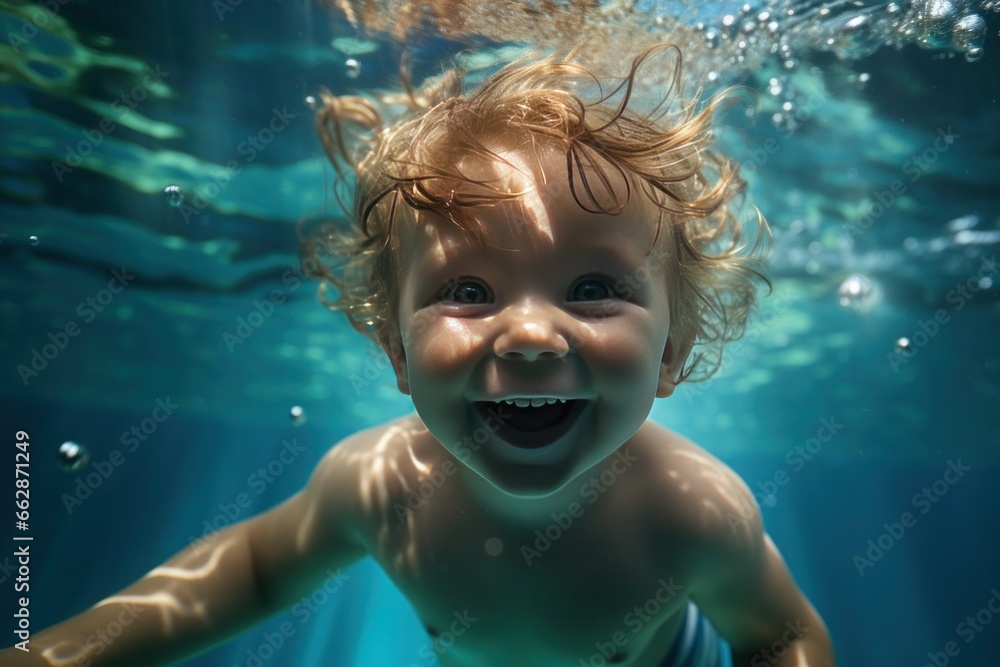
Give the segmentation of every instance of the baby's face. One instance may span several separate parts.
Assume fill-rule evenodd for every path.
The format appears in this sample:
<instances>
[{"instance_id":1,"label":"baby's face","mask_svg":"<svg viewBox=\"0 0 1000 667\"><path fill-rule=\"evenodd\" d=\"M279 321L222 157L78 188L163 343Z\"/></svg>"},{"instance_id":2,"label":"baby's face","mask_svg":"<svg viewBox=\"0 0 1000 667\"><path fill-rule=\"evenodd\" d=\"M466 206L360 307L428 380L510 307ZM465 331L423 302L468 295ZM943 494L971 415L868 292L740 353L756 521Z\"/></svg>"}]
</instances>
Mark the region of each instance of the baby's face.
<instances>
[{"instance_id":1,"label":"baby's face","mask_svg":"<svg viewBox=\"0 0 1000 667\"><path fill-rule=\"evenodd\" d=\"M425 216L401 227L400 339L403 352L392 355L400 389L412 395L416 411L435 438L478 474L509 494L528 497L550 495L621 446L646 420L655 396L670 395L680 363L676 342L667 340L670 330L666 274L668 261L662 239L653 247L657 208L634 192L628 208L618 216L586 213L575 201L566 180L565 157L548 156L540 164L529 155L509 152L503 155L529 176L499 163L478 175L503 178L512 191L527 191L520 204L506 203L476 212L488 230L490 245L482 252L459 230Z\"/></svg>"}]
</instances>

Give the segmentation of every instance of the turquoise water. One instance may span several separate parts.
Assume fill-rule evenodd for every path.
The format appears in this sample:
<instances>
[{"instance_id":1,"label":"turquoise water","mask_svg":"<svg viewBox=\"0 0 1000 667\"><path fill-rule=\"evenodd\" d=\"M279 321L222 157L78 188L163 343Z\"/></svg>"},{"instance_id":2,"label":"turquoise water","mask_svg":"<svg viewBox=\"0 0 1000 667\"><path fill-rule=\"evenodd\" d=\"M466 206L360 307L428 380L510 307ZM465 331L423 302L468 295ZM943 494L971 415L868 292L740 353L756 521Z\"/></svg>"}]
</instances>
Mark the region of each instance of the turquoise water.
<instances>
[{"instance_id":1,"label":"turquoise water","mask_svg":"<svg viewBox=\"0 0 1000 667\"><path fill-rule=\"evenodd\" d=\"M44 22L23 3L0 2L3 33L26 36L0 44L3 141L0 150L0 282L3 424L8 442L22 429L31 441L31 623L38 630L73 615L135 580L208 531L265 511L297 491L328 447L349 433L411 411L376 351L322 306L298 269L295 222L331 210L330 182L305 99L324 85L340 93L392 87L400 53L387 38L365 39L340 16L307 2L195 4L182 10L162 1L138 6L116 2L64 4ZM718 84L741 82L760 98L755 119L732 119L722 141L750 177L750 195L775 230L771 295L717 377L656 404L652 418L693 439L734 468L758 495L767 527L801 586L831 628L841 665L924 665L955 641L952 665L994 665L1000 627L986 605L1000 585L996 528L1000 378L996 333L1000 312L994 256L1000 245L997 18L993 3L955 3L954 12L908 35L893 17L919 8L903 2L894 13L885 4L797 3L798 13L781 19L792 57L746 55L749 71L709 53ZM197 665L428 665L428 639L404 600L373 562L364 561L291 610L184 664ZM739 4L641 5L632 10L652 30L672 14L721 36L728 11L739 28L711 52L740 53L733 43L766 27L746 32ZM452 40L423 38L415 48L417 75L435 74L441 60L465 47ZM5 645L13 643L11 593L17 576L10 546L0 552ZM957 23L975 13L986 25L982 57L966 58ZM55 464L58 447L68 440L85 446L91 461L69 473ZM513 53L480 37L473 50L486 65ZM180 186L186 206L172 207L164 188ZM297 427L288 414L298 404L309 419Z\"/></svg>"}]
</instances>

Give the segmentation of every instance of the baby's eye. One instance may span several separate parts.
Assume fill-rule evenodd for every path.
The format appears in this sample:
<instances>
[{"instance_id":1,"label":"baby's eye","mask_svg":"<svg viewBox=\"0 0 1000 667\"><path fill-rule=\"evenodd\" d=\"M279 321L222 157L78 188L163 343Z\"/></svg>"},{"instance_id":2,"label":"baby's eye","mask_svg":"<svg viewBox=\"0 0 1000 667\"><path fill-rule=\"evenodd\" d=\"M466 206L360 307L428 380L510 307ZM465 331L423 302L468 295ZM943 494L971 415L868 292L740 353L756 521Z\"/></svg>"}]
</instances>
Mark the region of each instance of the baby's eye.
<instances>
[{"instance_id":1,"label":"baby's eye","mask_svg":"<svg viewBox=\"0 0 1000 667\"><path fill-rule=\"evenodd\" d=\"M493 296L488 288L479 281L470 279L461 278L449 282L441 291L438 297L440 301L450 302L462 304L477 304L486 303L492 300Z\"/></svg>"},{"instance_id":2,"label":"baby's eye","mask_svg":"<svg viewBox=\"0 0 1000 667\"><path fill-rule=\"evenodd\" d=\"M586 277L576 282L570 290L570 301L593 301L607 299L614 296L615 292L610 282L606 279L598 277Z\"/></svg>"}]
</instances>

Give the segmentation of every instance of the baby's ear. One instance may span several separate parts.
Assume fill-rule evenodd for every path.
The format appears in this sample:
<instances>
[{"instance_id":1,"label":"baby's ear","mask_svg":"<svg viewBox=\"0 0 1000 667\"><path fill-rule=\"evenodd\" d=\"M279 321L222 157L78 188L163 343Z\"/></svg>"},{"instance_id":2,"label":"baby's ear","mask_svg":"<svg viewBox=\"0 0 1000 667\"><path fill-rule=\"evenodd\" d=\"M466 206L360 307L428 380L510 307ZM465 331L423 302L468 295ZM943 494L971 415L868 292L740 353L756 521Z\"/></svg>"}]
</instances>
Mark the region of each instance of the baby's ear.
<instances>
[{"instance_id":1,"label":"baby's ear","mask_svg":"<svg viewBox=\"0 0 1000 667\"><path fill-rule=\"evenodd\" d=\"M661 362L656 398L665 398L671 396L675 389L682 382L678 378L693 348L696 337L693 332L689 332L678 329L672 329L665 346Z\"/></svg>"},{"instance_id":2,"label":"baby's ear","mask_svg":"<svg viewBox=\"0 0 1000 667\"><path fill-rule=\"evenodd\" d=\"M389 327L385 327L378 334L379 344L389 358L396 376L398 389L404 394L410 395L406 358L401 335L394 327L388 332Z\"/></svg>"}]
</instances>

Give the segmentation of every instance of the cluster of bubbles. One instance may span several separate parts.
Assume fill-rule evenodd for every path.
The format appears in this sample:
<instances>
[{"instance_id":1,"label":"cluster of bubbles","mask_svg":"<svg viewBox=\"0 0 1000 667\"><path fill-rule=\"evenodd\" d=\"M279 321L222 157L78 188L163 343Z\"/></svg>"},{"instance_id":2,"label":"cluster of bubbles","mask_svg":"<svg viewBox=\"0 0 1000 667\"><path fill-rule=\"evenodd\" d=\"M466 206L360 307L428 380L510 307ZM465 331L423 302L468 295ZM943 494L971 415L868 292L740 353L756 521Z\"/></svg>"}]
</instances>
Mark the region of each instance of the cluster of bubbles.
<instances>
[{"instance_id":1,"label":"cluster of bubbles","mask_svg":"<svg viewBox=\"0 0 1000 667\"><path fill-rule=\"evenodd\" d=\"M971 0L905 0L870 6L836 3L817 6L808 2L787 9L789 39L813 49L831 51L841 58L853 60L870 55L883 46L902 46L913 42L922 48L951 50L963 54L970 61L981 59L986 35L986 22L976 11L976 3ZM979 3L984 10L997 10L994 2Z\"/></svg>"},{"instance_id":2,"label":"cluster of bubbles","mask_svg":"<svg viewBox=\"0 0 1000 667\"><path fill-rule=\"evenodd\" d=\"M737 12L726 14L713 23L698 22L695 27L704 37L706 48L720 53L719 68L708 73L708 80L714 82L723 77L722 72L748 72L758 65L759 56L777 56L782 71L768 80L767 93L774 98L779 108L771 116L772 123L783 131L794 132L810 113L807 96L796 86L790 76L799 69L800 62L793 52L791 42L783 31L784 21L788 14L772 4L762 9L745 4Z\"/></svg>"},{"instance_id":3,"label":"cluster of bubbles","mask_svg":"<svg viewBox=\"0 0 1000 667\"><path fill-rule=\"evenodd\" d=\"M90 455L87 449L83 446L71 441L66 441L58 449L56 456L57 463L61 469L67 472L75 472L86 466L90 459Z\"/></svg>"},{"instance_id":4,"label":"cluster of bubbles","mask_svg":"<svg viewBox=\"0 0 1000 667\"><path fill-rule=\"evenodd\" d=\"M761 57L777 57L784 72L770 80L767 92L776 99L781 109L772 116L772 122L781 129L794 130L804 98L788 76L801 66L796 53L801 50L829 51L845 60L856 60L870 55L883 46L897 46L914 43L924 48L962 53L969 62L982 58L987 23L975 9L973 0L913 0L866 6L858 2L840 2L824 3L813 0L770 0L761 5L744 4L738 10L695 26L703 37L707 48L717 52L716 68L707 75L711 82L726 76L744 75L758 66ZM1000 0L990 0L979 5L983 11L1000 11ZM862 73L854 79L859 87L864 87L870 77Z\"/></svg>"}]
</instances>

